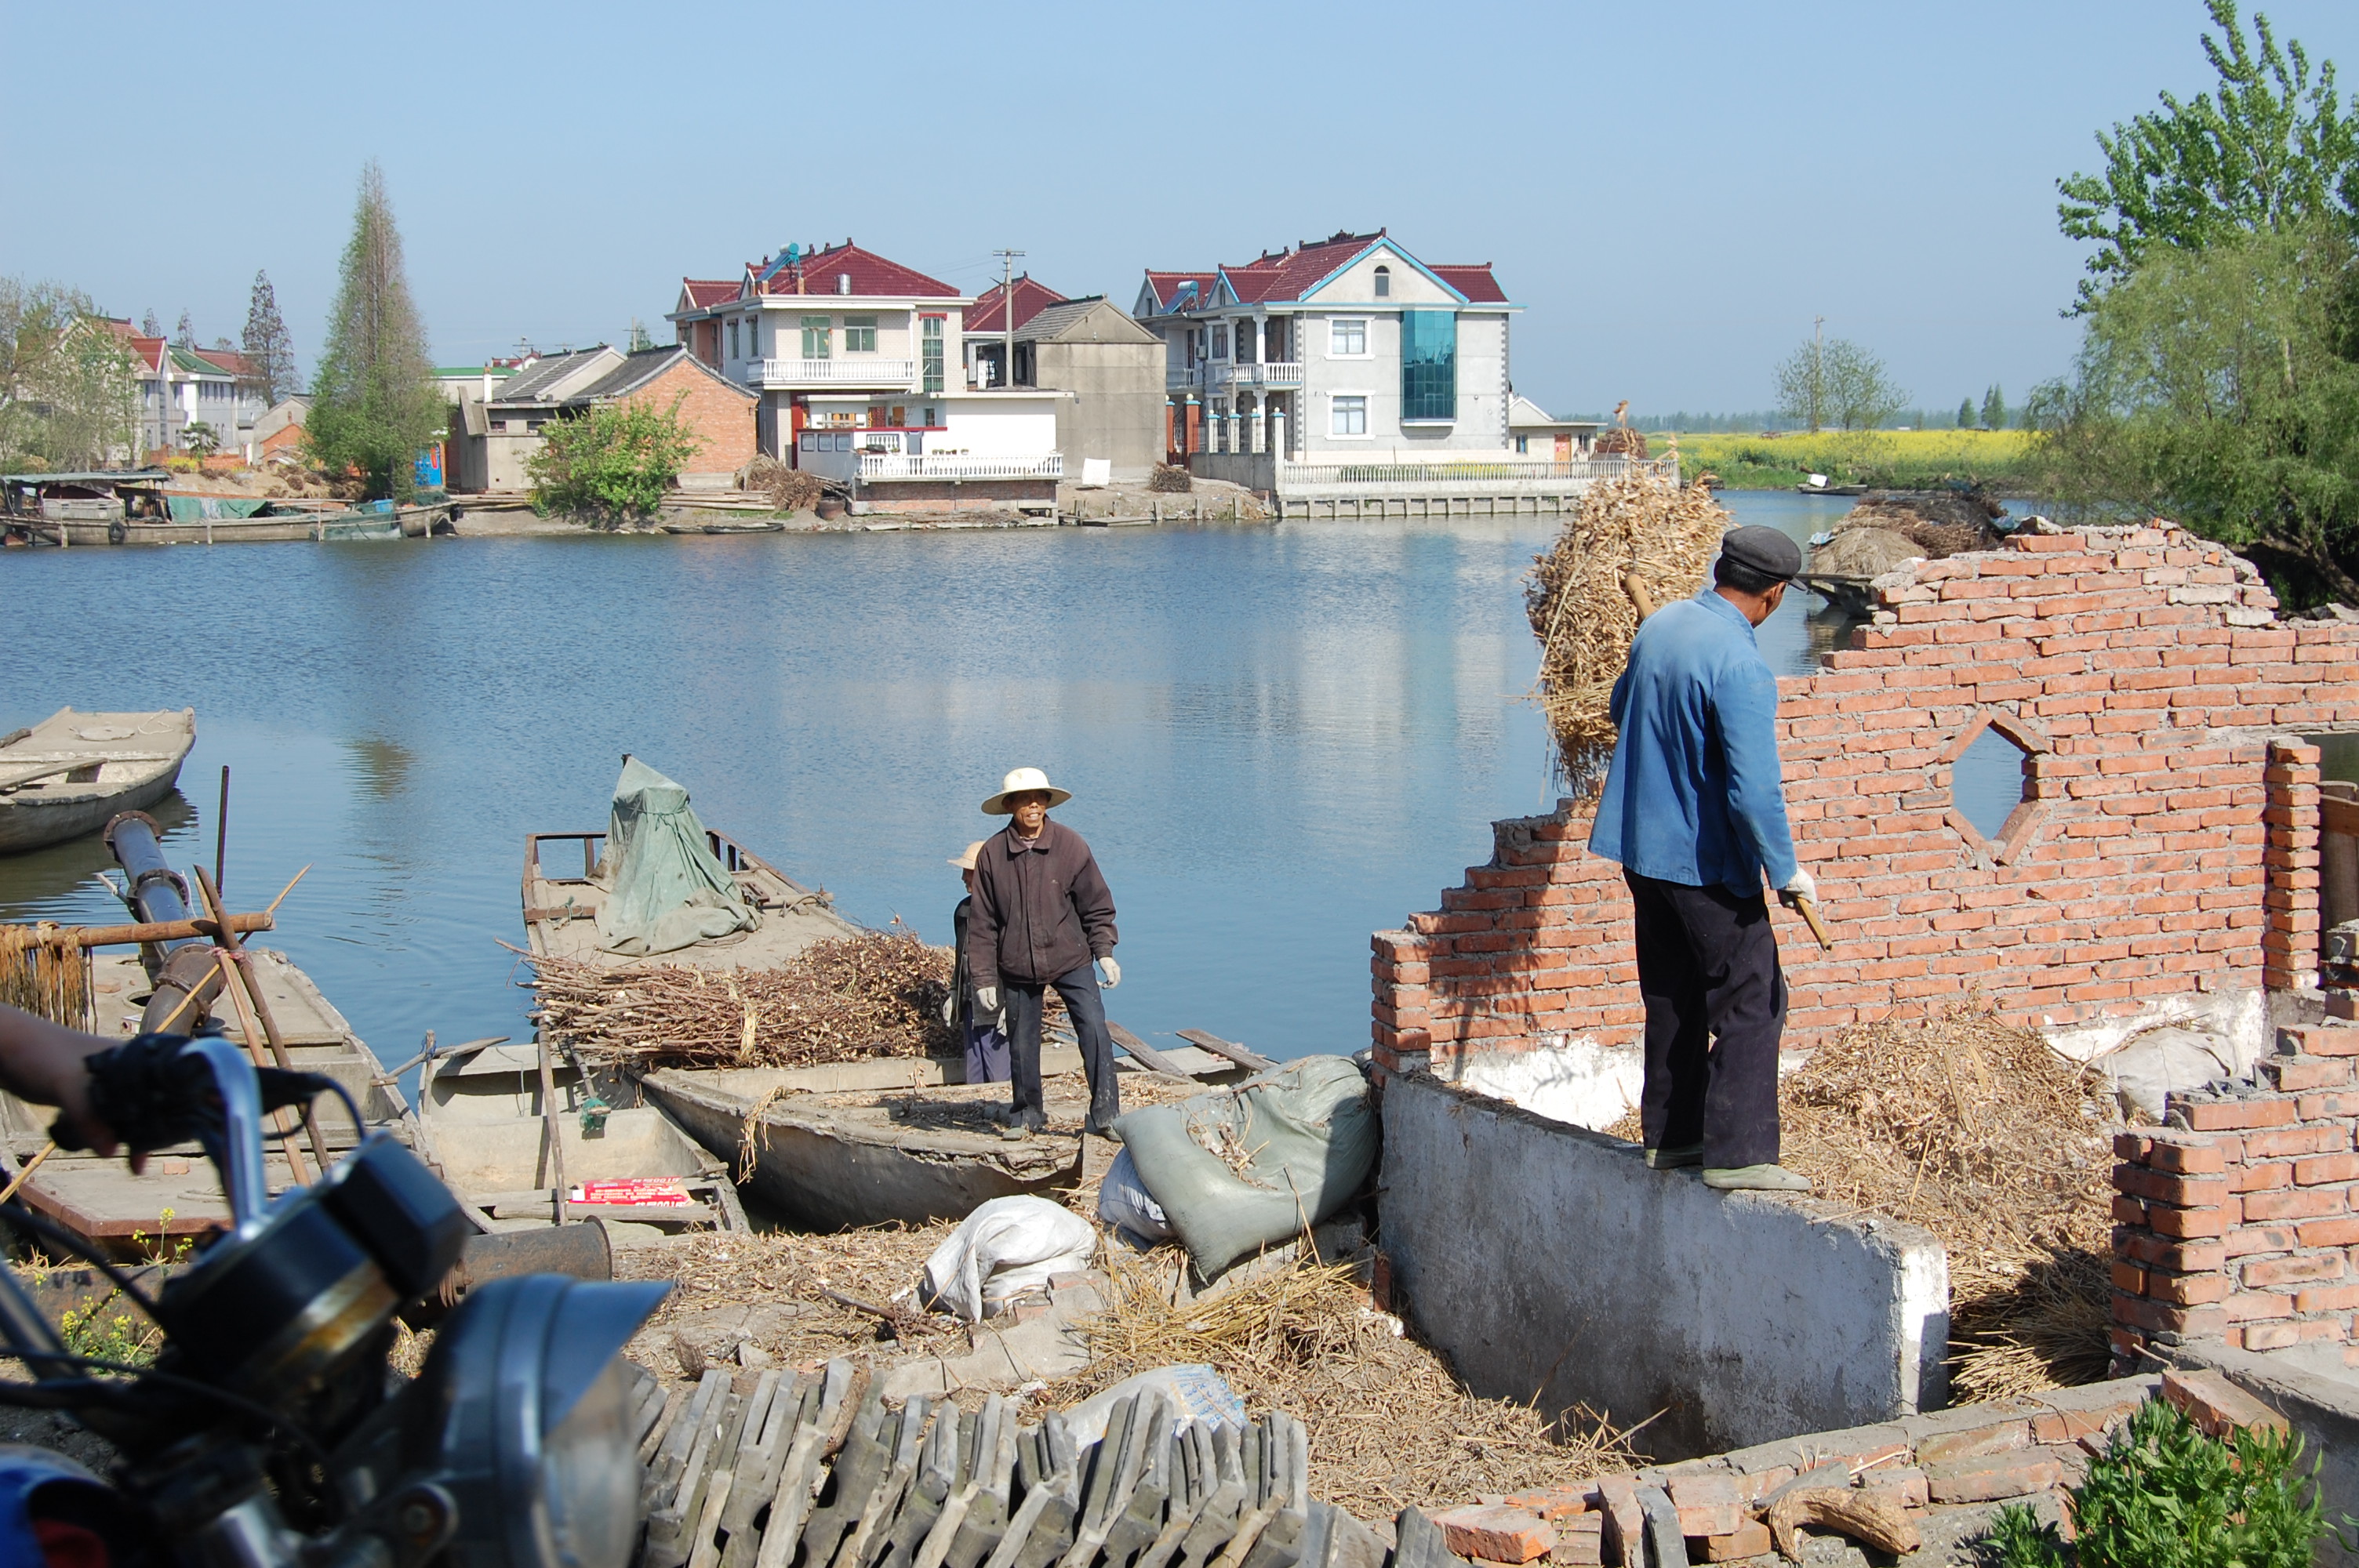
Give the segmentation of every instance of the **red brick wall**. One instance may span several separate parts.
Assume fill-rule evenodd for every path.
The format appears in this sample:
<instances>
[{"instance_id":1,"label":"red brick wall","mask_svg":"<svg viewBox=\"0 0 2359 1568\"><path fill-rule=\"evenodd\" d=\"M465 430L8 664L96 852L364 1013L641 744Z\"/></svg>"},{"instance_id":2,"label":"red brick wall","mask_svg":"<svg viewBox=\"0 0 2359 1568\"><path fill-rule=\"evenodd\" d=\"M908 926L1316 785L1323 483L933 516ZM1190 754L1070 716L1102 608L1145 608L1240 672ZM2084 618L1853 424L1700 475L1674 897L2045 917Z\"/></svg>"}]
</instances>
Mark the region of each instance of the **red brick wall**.
<instances>
[{"instance_id":1,"label":"red brick wall","mask_svg":"<svg viewBox=\"0 0 2359 1568\"><path fill-rule=\"evenodd\" d=\"M2132 1011L2160 996L2202 989L2315 983L2317 752L2273 738L2359 720L2359 624L2278 622L2273 598L2247 564L2167 524L2148 526L2017 536L1997 550L1920 564L1880 591L1881 610L1817 675L1780 680L1780 748L1799 854L1816 878L1836 946L1821 955L1797 921L1777 915L1792 990L1795 1036L1978 995L2011 1018L2061 1023ZM1380 1065L1404 1071L1466 1050L1527 1047L1561 1031L1629 1039L1641 1019L1620 868L1587 854L1588 806L1564 803L1553 816L1497 823L1495 858L1403 930L1375 934L1373 1038ZM1949 804L1949 767L1987 725L2031 752L2027 800L1992 843Z\"/></svg>"},{"instance_id":2,"label":"red brick wall","mask_svg":"<svg viewBox=\"0 0 2359 1568\"><path fill-rule=\"evenodd\" d=\"M2280 1030L2277 1054L2261 1060L2256 1086L2236 1094L2171 1096L2165 1111L2170 1129L2142 1129L2116 1135L2114 1346L2121 1364L2134 1364L2148 1340L2218 1336L2241 1347L2262 1351L2317 1339L2349 1342L2359 1301L2359 1096L2354 1089L2359 1028L2331 1023Z\"/></svg>"},{"instance_id":3,"label":"red brick wall","mask_svg":"<svg viewBox=\"0 0 2359 1568\"><path fill-rule=\"evenodd\" d=\"M751 391L735 386L685 359L622 401L647 404L660 410L669 408L678 397L683 422L705 444L684 466L684 471L701 473L735 472L756 456L756 408L758 399Z\"/></svg>"}]
</instances>

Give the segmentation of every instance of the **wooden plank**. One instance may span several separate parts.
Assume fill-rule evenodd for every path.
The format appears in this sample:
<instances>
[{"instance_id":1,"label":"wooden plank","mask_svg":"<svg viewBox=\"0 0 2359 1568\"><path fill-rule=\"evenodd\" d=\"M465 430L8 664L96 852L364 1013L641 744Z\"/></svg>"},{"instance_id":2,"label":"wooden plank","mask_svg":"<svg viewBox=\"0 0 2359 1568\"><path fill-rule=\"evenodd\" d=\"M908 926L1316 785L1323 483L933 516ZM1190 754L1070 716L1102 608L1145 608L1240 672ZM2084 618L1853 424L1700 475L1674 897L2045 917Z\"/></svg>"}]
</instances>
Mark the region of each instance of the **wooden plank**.
<instances>
[{"instance_id":1,"label":"wooden plank","mask_svg":"<svg viewBox=\"0 0 2359 1568\"><path fill-rule=\"evenodd\" d=\"M1169 1057L1147 1044L1133 1033L1119 1024L1109 1021L1108 1029L1114 1042L1137 1062L1154 1071L1173 1076L1185 1078L1193 1076Z\"/></svg>"},{"instance_id":2,"label":"wooden plank","mask_svg":"<svg viewBox=\"0 0 2359 1568\"><path fill-rule=\"evenodd\" d=\"M1176 1032L1180 1038L1230 1060L1255 1072L1265 1072L1273 1069L1277 1064L1239 1044L1231 1043L1201 1030L1183 1029Z\"/></svg>"},{"instance_id":3,"label":"wooden plank","mask_svg":"<svg viewBox=\"0 0 2359 1568\"><path fill-rule=\"evenodd\" d=\"M2330 795L2321 795L2320 804L2322 832L2359 837L2359 802L2339 799Z\"/></svg>"}]
</instances>

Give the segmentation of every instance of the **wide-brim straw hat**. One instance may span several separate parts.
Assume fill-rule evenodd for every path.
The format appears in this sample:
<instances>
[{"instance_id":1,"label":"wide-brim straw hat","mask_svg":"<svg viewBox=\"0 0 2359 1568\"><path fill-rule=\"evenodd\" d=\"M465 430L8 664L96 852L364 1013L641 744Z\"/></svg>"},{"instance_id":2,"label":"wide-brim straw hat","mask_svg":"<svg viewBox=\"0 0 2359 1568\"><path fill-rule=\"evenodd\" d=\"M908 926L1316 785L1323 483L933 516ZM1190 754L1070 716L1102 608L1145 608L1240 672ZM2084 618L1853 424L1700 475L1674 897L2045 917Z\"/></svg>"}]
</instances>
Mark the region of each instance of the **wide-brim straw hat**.
<instances>
[{"instance_id":1,"label":"wide-brim straw hat","mask_svg":"<svg viewBox=\"0 0 2359 1568\"><path fill-rule=\"evenodd\" d=\"M1010 815L1013 808L1006 803L1009 795L1044 790L1049 796L1049 807L1060 806L1072 798L1071 792L1054 786L1041 769L1026 767L1015 769L1006 775L1000 791L982 801L981 811L988 815Z\"/></svg>"},{"instance_id":2,"label":"wide-brim straw hat","mask_svg":"<svg viewBox=\"0 0 2359 1568\"><path fill-rule=\"evenodd\" d=\"M969 844L960 855L948 860L947 864L967 871L972 871L976 868L979 857L988 840L978 840Z\"/></svg>"}]
</instances>

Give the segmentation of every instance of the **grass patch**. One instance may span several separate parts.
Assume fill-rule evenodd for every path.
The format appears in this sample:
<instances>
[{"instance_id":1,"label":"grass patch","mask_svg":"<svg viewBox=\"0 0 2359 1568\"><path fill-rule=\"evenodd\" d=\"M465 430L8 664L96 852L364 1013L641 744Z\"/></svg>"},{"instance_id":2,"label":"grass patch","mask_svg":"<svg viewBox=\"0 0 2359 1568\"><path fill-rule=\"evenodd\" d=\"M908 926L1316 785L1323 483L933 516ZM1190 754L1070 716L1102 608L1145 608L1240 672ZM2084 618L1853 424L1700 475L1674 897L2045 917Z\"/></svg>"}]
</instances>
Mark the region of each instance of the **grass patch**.
<instances>
[{"instance_id":1,"label":"grass patch","mask_svg":"<svg viewBox=\"0 0 2359 1568\"><path fill-rule=\"evenodd\" d=\"M2003 491L2032 482L2033 438L2028 431L1943 430L1791 433L1777 436L1717 434L1683 435L1678 438L1683 479L1690 481L1706 471L1716 475L1727 488L1744 490L1791 488L1811 472L1826 473L1832 481L1902 489L1932 488L1950 483L1977 483Z\"/></svg>"}]
</instances>

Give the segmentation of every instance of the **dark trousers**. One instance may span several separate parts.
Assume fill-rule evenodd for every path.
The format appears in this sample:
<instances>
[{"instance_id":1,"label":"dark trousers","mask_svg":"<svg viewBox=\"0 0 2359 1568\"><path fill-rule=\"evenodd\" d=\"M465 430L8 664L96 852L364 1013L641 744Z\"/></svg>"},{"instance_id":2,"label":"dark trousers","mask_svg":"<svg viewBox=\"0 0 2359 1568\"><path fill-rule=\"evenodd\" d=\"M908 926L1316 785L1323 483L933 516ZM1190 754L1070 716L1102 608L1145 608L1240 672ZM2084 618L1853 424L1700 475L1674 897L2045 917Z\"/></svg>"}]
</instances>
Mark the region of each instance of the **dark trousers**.
<instances>
[{"instance_id":1,"label":"dark trousers","mask_svg":"<svg viewBox=\"0 0 2359 1568\"><path fill-rule=\"evenodd\" d=\"M1092 966L1086 963L1051 982L1063 1001L1075 1031L1091 1094L1092 1119L1103 1126L1120 1114L1113 1052L1101 990ZM1014 1109L1019 1113L1043 1110L1040 1068L1043 1000L1048 985L1010 980L1004 979L1008 1028Z\"/></svg>"},{"instance_id":2,"label":"dark trousers","mask_svg":"<svg viewBox=\"0 0 2359 1568\"><path fill-rule=\"evenodd\" d=\"M1742 895L1722 886L1694 887L1625 872L1634 899L1637 966L1646 1011L1644 1086L1640 1108L1645 1143L1650 1148L1681 1148L1701 1143L1705 1167L1732 1168L1778 1161L1777 1058L1788 998L1763 894Z\"/></svg>"}]
</instances>

